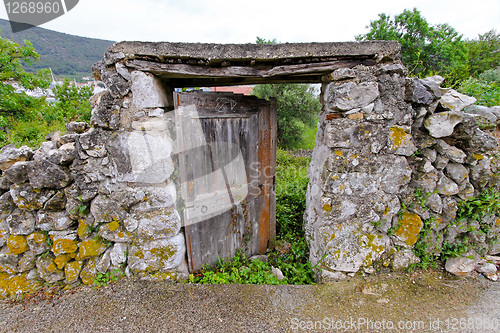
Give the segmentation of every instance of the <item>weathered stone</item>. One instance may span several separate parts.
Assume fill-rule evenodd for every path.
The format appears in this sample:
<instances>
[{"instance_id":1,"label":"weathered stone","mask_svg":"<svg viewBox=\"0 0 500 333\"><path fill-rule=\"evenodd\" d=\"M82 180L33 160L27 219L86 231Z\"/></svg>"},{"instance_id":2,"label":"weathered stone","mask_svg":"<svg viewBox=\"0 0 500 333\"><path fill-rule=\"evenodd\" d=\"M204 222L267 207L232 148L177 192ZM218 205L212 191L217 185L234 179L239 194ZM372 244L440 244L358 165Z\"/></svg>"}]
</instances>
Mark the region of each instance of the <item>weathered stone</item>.
<instances>
[{"instance_id":1,"label":"weathered stone","mask_svg":"<svg viewBox=\"0 0 500 333\"><path fill-rule=\"evenodd\" d=\"M35 151L35 153L32 159L36 161L41 160L47 160L53 163L58 163L57 148L57 142L55 141L46 141L41 143L41 145L39 149Z\"/></svg>"},{"instance_id":2,"label":"weathered stone","mask_svg":"<svg viewBox=\"0 0 500 333\"><path fill-rule=\"evenodd\" d=\"M179 231L181 226L180 218L177 212L174 208L162 208L164 209L140 210L136 210L129 216L125 222L127 226L136 225L138 227L134 230L134 234L143 242L172 237L176 235ZM131 221L132 219L136 221Z\"/></svg>"},{"instance_id":3,"label":"weathered stone","mask_svg":"<svg viewBox=\"0 0 500 333\"><path fill-rule=\"evenodd\" d=\"M448 176L449 177L458 184L461 184L469 180L469 173L468 169L461 164L455 163L449 163L446 167L445 171Z\"/></svg>"},{"instance_id":4,"label":"weathered stone","mask_svg":"<svg viewBox=\"0 0 500 333\"><path fill-rule=\"evenodd\" d=\"M52 230L56 230L60 231L68 228L76 222L71 219L65 211L59 211L57 212L40 210L37 214L38 220L36 227L41 230L48 231Z\"/></svg>"},{"instance_id":5,"label":"weathered stone","mask_svg":"<svg viewBox=\"0 0 500 333\"><path fill-rule=\"evenodd\" d=\"M16 207L12 199L10 192L3 193L5 194L0 195L0 221L5 219Z\"/></svg>"},{"instance_id":6,"label":"weathered stone","mask_svg":"<svg viewBox=\"0 0 500 333\"><path fill-rule=\"evenodd\" d=\"M476 98L465 95L458 92L452 89L451 89L443 95L440 100L440 106L446 110L455 111L460 111L466 107L475 103L476 102Z\"/></svg>"},{"instance_id":7,"label":"weathered stone","mask_svg":"<svg viewBox=\"0 0 500 333\"><path fill-rule=\"evenodd\" d=\"M128 245L125 243L115 243L110 252L110 258L112 266L115 269L119 268L126 263L127 259L127 253Z\"/></svg>"},{"instance_id":8,"label":"weathered stone","mask_svg":"<svg viewBox=\"0 0 500 333\"><path fill-rule=\"evenodd\" d=\"M155 240L151 242L143 244L134 244L129 246L128 261L128 268L134 273L159 271L160 272L164 272L177 267L183 262L185 253L185 244L184 237L181 233L175 236L167 239Z\"/></svg>"},{"instance_id":9,"label":"weathered stone","mask_svg":"<svg viewBox=\"0 0 500 333\"><path fill-rule=\"evenodd\" d=\"M85 122L70 122L65 125L67 130L67 133L70 134L79 134L83 133L89 129L91 127Z\"/></svg>"},{"instance_id":10,"label":"weathered stone","mask_svg":"<svg viewBox=\"0 0 500 333\"><path fill-rule=\"evenodd\" d=\"M89 259L84 267L81 271L80 274L80 278L83 283L88 285L93 284L96 279L98 273L96 266L97 266L98 258L94 257Z\"/></svg>"},{"instance_id":11,"label":"weathered stone","mask_svg":"<svg viewBox=\"0 0 500 333\"><path fill-rule=\"evenodd\" d=\"M411 264L415 264L421 262L420 258L416 257L411 249L403 249L395 253L391 261L391 265L394 270L400 270L406 268Z\"/></svg>"},{"instance_id":12,"label":"weathered stone","mask_svg":"<svg viewBox=\"0 0 500 333\"><path fill-rule=\"evenodd\" d=\"M426 203L426 207L427 207L436 213L441 214L442 212L443 205L442 204L442 200L440 196L436 193L432 193L427 199Z\"/></svg>"},{"instance_id":13,"label":"weathered stone","mask_svg":"<svg viewBox=\"0 0 500 333\"><path fill-rule=\"evenodd\" d=\"M395 236L402 242L401 245L403 246L410 247L418 241L418 236L423 226L423 223L421 219L417 214L404 212L398 222L399 228L398 226L395 232Z\"/></svg>"},{"instance_id":14,"label":"weathered stone","mask_svg":"<svg viewBox=\"0 0 500 333\"><path fill-rule=\"evenodd\" d=\"M329 88L328 93L325 97L327 110L331 112L344 111L348 111L353 109L365 107L374 101L379 95L378 84L375 82L364 82L357 84L351 81L338 85L330 85Z\"/></svg>"},{"instance_id":15,"label":"weathered stone","mask_svg":"<svg viewBox=\"0 0 500 333\"><path fill-rule=\"evenodd\" d=\"M443 140L438 140L437 139L435 148L437 152L444 156L450 160L456 163L464 163L465 160L467 156L463 151L455 147L448 144Z\"/></svg>"},{"instance_id":16,"label":"weathered stone","mask_svg":"<svg viewBox=\"0 0 500 333\"><path fill-rule=\"evenodd\" d=\"M425 128L429 131L430 135L435 138L439 138L448 136L452 135L455 127L458 124L462 121L462 116L455 112L442 112L440 113L436 113L431 115L425 120L424 124Z\"/></svg>"},{"instance_id":17,"label":"weathered stone","mask_svg":"<svg viewBox=\"0 0 500 333\"><path fill-rule=\"evenodd\" d=\"M11 252L8 247L3 247L5 248L0 249L0 272L3 272L12 275L16 274L18 272L17 268L19 256Z\"/></svg>"},{"instance_id":18,"label":"weathered stone","mask_svg":"<svg viewBox=\"0 0 500 333\"><path fill-rule=\"evenodd\" d=\"M10 252L16 255L22 254L23 253L29 250L29 246L28 245L25 237L21 235L10 235L7 241L7 247L9 248Z\"/></svg>"},{"instance_id":19,"label":"weathered stone","mask_svg":"<svg viewBox=\"0 0 500 333\"><path fill-rule=\"evenodd\" d=\"M9 190L11 185L13 184L10 180L9 181L5 175L1 175L3 176L0 176L0 190Z\"/></svg>"},{"instance_id":20,"label":"weathered stone","mask_svg":"<svg viewBox=\"0 0 500 333\"><path fill-rule=\"evenodd\" d=\"M386 205L382 205L384 208L382 212L381 213L381 219L380 217L381 226L379 230L386 232L391 228L393 219L399 211L401 207L399 199L396 197L386 203Z\"/></svg>"},{"instance_id":21,"label":"weathered stone","mask_svg":"<svg viewBox=\"0 0 500 333\"><path fill-rule=\"evenodd\" d=\"M426 159L432 163L434 163L437 157L437 153L435 150L426 148L427 149L425 149L421 151L421 155L426 158Z\"/></svg>"},{"instance_id":22,"label":"weathered stone","mask_svg":"<svg viewBox=\"0 0 500 333\"><path fill-rule=\"evenodd\" d=\"M497 121L498 117L492 112L491 112L489 107L478 105L471 105L467 107L466 107L464 111L468 113L478 115L485 118L486 119L490 122L494 123Z\"/></svg>"},{"instance_id":23,"label":"weathered stone","mask_svg":"<svg viewBox=\"0 0 500 333\"><path fill-rule=\"evenodd\" d=\"M427 90L433 94L435 98L440 98L442 95L441 89L439 86L444 80L445 79L440 76L431 76L433 77L428 77L420 80L420 81L427 89Z\"/></svg>"},{"instance_id":24,"label":"weathered stone","mask_svg":"<svg viewBox=\"0 0 500 333\"><path fill-rule=\"evenodd\" d=\"M463 200L474 197L475 193L475 189L473 185L467 181L460 186L460 191L458 194L459 198Z\"/></svg>"},{"instance_id":25,"label":"weathered stone","mask_svg":"<svg viewBox=\"0 0 500 333\"><path fill-rule=\"evenodd\" d=\"M388 137L382 137L382 133L380 125L357 121L344 118L345 119L337 119L334 121L327 123L326 131L327 145L332 148L356 148L367 147L375 144L380 147L378 151L384 147Z\"/></svg>"},{"instance_id":26,"label":"weathered stone","mask_svg":"<svg viewBox=\"0 0 500 333\"><path fill-rule=\"evenodd\" d=\"M96 270L100 273L104 274L110 268L111 264L111 260L110 253L112 249L113 248L109 248L106 251L100 258L97 262L96 265Z\"/></svg>"},{"instance_id":27,"label":"weathered stone","mask_svg":"<svg viewBox=\"0 0 500 333\"><path fill-rule=\"evenodd\" d=\"M47 189L39 190L40 189L35 190L31 185L27 184L20 185L12 185L10 189L10 193L13 200L19 209L32 211L37 210L43 207L46 202L53 196L55 192L51 190L45 190Z\"/></svg>"},{"instance_id":28,"label":"weathered stone","mask_svg":"<svg viewBox=\"0 0 500 333\"><path fill-rule=\"evenodd\" d=\"M475 128L473 132L472 138L467 143L464 148L471 152L479 153L483 153L495 150L499 147L498 139L486 133L478 128Z\"/></svg>"},{"instance_id":29,"label":"weathered stone","mask_svg":"<svg viewBox=\"0 0 500 333\"><path fill-rule=\"evenodd\" d=\"M458 185L450 179L443 174L441 174L437 183L436 190L439 194L445 195L449 196L454 195L460 192Z\"/></svg>"},{"instance_id":30,"label":"weathered stone","mask_svg":"<svg viewBox=\"0 0 500 333\"><path fill-rule=\"evenodd\" d=\"M34 161L26 161L24 162L17 162L11 166L11 167L6 170L5 170L3 174L8 181L14 184L22 184L28 181L28 173L30 166L33 162Z\"/></svg>"},{"instance_id":31,"label":"weathered stone","mask_svg":"<svg viewBox=\"0 0 500 333\"><path fill-rule=\"evenodd\" d=\"M455 220L458 209L457 203L453 198L449 197L444 197L442 200L443 207L442 214L442 218L445 223L449 223Z\"/></svg>"},{"instance_id":32,"label":"weathered stone","mask_svg":"<svg viewBox=\"0 0 500 333\"><path fill-rule=\"evenodd\" d=\"M485 262L481 262L476 268L476 271L483 274L484 275L493 280L496 279L492 276L495 275L496 277L497 271L497 266L494 264Z\"/></svg>"},{"instance_id":33,"label":"weathered stone","mask_svg":"<svg viewBox=\"0 0 500 333\"><path fill-rule=\"evenodd\" d=\"M54 263L53 258L41 256L37 258L36 265L40 278L49 283L54 283L58 281L63 280L65 276L63 271L57 268L56 264Z\"/></svg>"},{"instance_id":34,"label":"weathered stone","mask_svg":"<svg viewBox=\"0 0 500 333\"><path fill-rule=\"evenodd\" d=\"M325 185L329 189L330 193L359 196L357 197L366 197L372 195L381 189L387 193L397 193L401 187L409 183L411 178L411 170L406 159L402 156L386 155L379 155L370 159L360 158L351 153L339 151L329 159L328 170L335 170L329 176Z\"/></svg>"},{"instance_id":35,"label":"weathered stone","mask_svg":"<svg viewBox=\"0 0 500 333\"><path fill-rule=\"evenodd\" d=\"M50 237L52 240L52 246L51 250L56 257L63 254L68 254L76 252L79 249L76 232L72 231L50 231ZM81 258L84 259L86 258Z\"/></svg>"},{"instance_id":36,"label":"weathered stone","mask_svg":"<svg viewBox=\"0 0 500 333\"><path fill-rule=\"evenodd\" d=\"M109 196L103 195L97 195L92 201L90 211L95 219L96 223L104 223L118 221L122 221L127 217L127 212L113 200Z\"/></svg>"},{"instance_id":37,"label":"weathered stone","mask_svg":"<svg viewBox=\"0 0 500 333\"><path fill-rule=\"evenodd\" d=\"M124 230L123 226L117 221L112 222L103 224L99 229L98 235L103 238L110 241L115 242L119 242L130 243L132 240L132 236L128 231Z\"/></svg>"},{"instance_id":38,"label":"weathered stone","mask_svg":"<svg viewBox=\"0 0 500 333\"><path fill-rule=\"evenodd\" d=\"M22 146L21 148L17 148L13 145L5 145L0 151L0 170L4 171L11 167L11 166L17 162L27 161L33 156L33 152L30 148L26 146Z\"/></svg>"},{"instance_id":39,"label":"weathered stone","mask_svg":"<svg viewBox=\"0 0 500 333\"><path fill-rule=\"evenodd\" d=\"M59 164L64 165L70 165L77 156L77 152L75 148L75 143L67 143L63 145L58 149L58 160Z\"/></svg>"},{"instance_id":40,"label":"weathered stone","mask_svg":"<svg viewBox=\"0 0 500 333\"><path fill-rule=\"evenodd\" d=\"M115 66L116 71L126 80L129 81L133 78L132 77L129 71L125 65L121 63L116 63Z\"/></svg>"},{"instance_id":41,"label":"weathered stone","mask_svg":"<svg viewBox=\"0 0 500 333\"><path fill-rule=\"evenodd\" d=\"M106 156L106 143L109 139L109 136L105 134L103 130L94 128L91 128L90 130L83 134L78 138L78 142L82 148L89 156L98 158Z\"/></svg>"},{"instance_id":42,"label":"weathered stone","mask_svg":"<svg viewBox=\"0 0 500 333\"><path fill-rule=\"evenodd\" d=\"M114 130L118 129L120 125L120 107L116 104L117 102L109 91L106 90L93 96L94 104L91 115L91 124L102 128Z\"/></svg>"},{"instance_id":43,"label":"weathered stone","mask_svg":"<svg viewBox=\"0 0 500 333\"><path fill-rule=\"evenodd\" d=\"M33 163L30 168L28 173L29 177L30 184L33 188L38 189L44 188L53 189L60 189L67 186L71 182L72 178L68 170L67 169L45 160L38 160Z\"/></svg>"},{"instance_id":44,"label":"weathered stone","mask_svg":"<svg viewBox=\"0 0 500 333\"><path fill-rule=\"evenodd\" d=\"M17 235L28 235L35 231L36 216L33 212L17 209L16 209L6 218L6 222L9 224L10 234Z\"/></svg>"},{"instance_id":45,"label":"weathered stone","mask_svg":"<svg viewBox=\"0 0 500 333\"><path fill-rule=\"evenodd\" d=\"M406 81L406 85L405 100L409 102L420 104L428 105L433 102L435 97L431 94L421 81L420 79L416 78L407 78Z\"/></svg>"},{"instance_id":46,"label":"weathered stone","mask_svg":"<svg viewBox=\"0 0 500 333\"><path fill-rule=\"evenodd\" d=\"M435 160L434 165L437 170L444 170L447 165L449 161L450 160L446 157L442 155L438 155Z\"/></svg>"},{"instance_id":47,"label":"weathered stone","mask_svg":"<svg viewBox=\"0 0 500 333\"><path fill-rule=\"evenodd\" d=\"M481 260L480 256L474 251L469 251L469 252L461 256L455 258L451 258L446 261L445 268L449 273L459 276L464 276L475 270L478 266L480 264Z\"/></svg>"},{"instance_id":48,"label":"weathered stone","mask_svg":"<svg viewBox=\"0 0 500 333\"><path fill-rule=\"evenodd\" d=\"M130 90L130 84L119 74L114 71L110 70L106 70L101 73L103 82L105 83L106 87L111 93L113 95L117 97L122 97L126 95Z\"/></svg>"},{"instance_id":49,"label":"weathered stone","mask_svg":"<svg viewBox=\"0 0 500 333\"><path fill-rule=\"evenodd\" d=\"M67 263L64 267L65 279L65 283L68 284L76 283L77 282L81 272L83 265L83 261L74 261Z\"/></svg>"},{"instance_id":50,"label":"weathered stone","mask_svg":"<svg viewBox=\"0 0 500 333\"><path fill-rule=\"evenodd\" d=\"M428 172L415 172L412 176L411 180L410 185L415 188L419 188L423 189L427 193L432 193L436 189L438 178L439 178L437 170L431 170Z\"/></svg>"},{"instance_id":51,"label":"weathered stone","mask_svg":"<svg viewBox=\"0 0 500 333\"><path fill-rule=\"evenodd\" d=\"M59 190L46 202L43 208L44 210L49 211L57 211L64 210L65 208L66 200L65 193L63 190Z\"/></svg>"},{"instance_id":52,"label":"weathered stone","mask_svg":"<svg viewBox=\"0 0 500 333\"><path fill-rule=\"evenodd\" d=\"M343 228L336 228L331 238L326 247L326 253L328 253L321 264L328 270L352 273L359 271L362 267L370 267L385 251L389 240L387 236L375 234L367 234L358 229L359 227L355 225L347 225Z\"/></svg>"},{"instance_id":53,"label":"weathered stone","mask_svg":"<svg viewBox=\"0 0 500 333\"><path fill-rule=\"evenodd\" d=\"M48 238L46 234L41 232L35 232L27 236L27 242L30 249L35 255L39 255L45 252L50 249L50 247L47 242Z\"/></svg>"},{"instance_id":54,"label":"weathered stone","mask_svg":"<svg viewBox=\"0 0 500 333\"><path fill-rule=\"evenodd\" d=\"M75 143L77 139L79 136L79 134L74 133L72 134L66 134L64 135L58 140L57 145L59 147L65 144L70 143Z\"/></svg>"},{"instance_id":55,"label":"weathered stone","mask_svg":"<svg viewBox=\"0 0 500 333\"><path fill-rule=\"evenodd\" d=\"M57 255L55 259L54 258L54 263L55 263L58 269L63 269L68 262L72 259L73 259L71 255L69 254L60 254L62 255ZM74 254L73 257L75 256Z\"/></svg>"},{"instance_id":56,"label":"weathered stone","mask_svg":"<svg viewBox=\"0 0 500 333\"><path fill-rule=\"evenodd\" d=\"M160 80L149 73L145 73L140 71L134 71L131 73L132 81L131 89L133 94L133 106L138 109L149 108L168 107L167 95Z\"/></svg>"},{"instance_id":57,"label":"weathered stone","mask_svg":"<svg viewBox=\"0 0 500 333\"><path fill-rule=\"evenodd\" d=\"M4 218L0 218L0 248L4 246L5 245L10 234L10 232L8 224Z\"/></svg>"},{"instance_id":58,"label":"weathered stone","mask_svg":"<svg viewBox=\"0 0 500 333\"><path fill-rule=\"evenodd\" d=\"M26 252L25 251L18 263L18 271L22 273L27 272L35 268L35 259L36 259L34 254L31 250Z\"/></svg>"},{"instance_id":59,"label":"weathered stone","mask_svg":"<svg viewBox=\"0 0 500 333\"><path fill-rule=\"evenodd\" d=\"M82 241L79 248L79 258L82 260L92 257L98 256L105 252L106 250L109 246L109 244L104 242L102 239L96 237L94 238L89 238L85 240Z\"/></svg>"},{"instance_id":60,"label":"weathered stone","mask_svg":"<svg viewBox=\"0 0 500 333\"><path fill-rule=\"evenodd\" d=\"M389 141L388 145L390 148L390 152L399 155L410 156L418 150L414 143L411 134L407 133L403 127L394 126L390 128L389 133Z\"/></svg>"}]
</instances>

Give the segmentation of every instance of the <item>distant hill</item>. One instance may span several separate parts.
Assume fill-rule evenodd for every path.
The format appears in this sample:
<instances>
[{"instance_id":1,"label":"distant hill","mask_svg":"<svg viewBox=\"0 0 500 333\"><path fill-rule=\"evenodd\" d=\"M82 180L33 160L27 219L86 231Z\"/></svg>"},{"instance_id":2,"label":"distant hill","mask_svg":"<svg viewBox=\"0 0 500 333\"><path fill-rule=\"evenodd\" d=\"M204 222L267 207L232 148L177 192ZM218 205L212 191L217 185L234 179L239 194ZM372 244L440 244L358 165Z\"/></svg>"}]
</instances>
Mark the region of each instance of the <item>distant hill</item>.
<instances>
[{"instance_id":1,"label":"distant hill","mask_svg":"<svg viewBox=\"0 0 500 333\"><path fill-rule=\"evenodd\" d=\"M55 75L64 76L77 76L90 75L92 65L103 58L104 53L111 44L115 43L112 41L88 38L58 32L38 27L33 28L16 33L12 32L9 21L0 19L0 36L14 41L22 45L24 39L31 41L36 51L40 56L39 60L32 66L27 68L28 71L37 71L38 69L50 67Z\"/></svg>"}]
</instances>

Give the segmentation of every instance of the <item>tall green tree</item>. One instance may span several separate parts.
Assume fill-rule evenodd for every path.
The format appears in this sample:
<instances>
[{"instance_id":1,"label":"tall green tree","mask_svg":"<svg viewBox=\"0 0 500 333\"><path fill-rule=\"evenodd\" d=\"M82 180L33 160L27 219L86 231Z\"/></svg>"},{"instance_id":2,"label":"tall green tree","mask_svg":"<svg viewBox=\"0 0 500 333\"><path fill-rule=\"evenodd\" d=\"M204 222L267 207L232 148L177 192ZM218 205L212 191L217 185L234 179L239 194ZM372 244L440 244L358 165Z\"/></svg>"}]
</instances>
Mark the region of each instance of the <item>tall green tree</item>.
<instances>
[{"instance_id":1,"label":"tall green tree","mask_svg":"<svg viewBox=\"0 0 500 333\"><path fill-rule=\"evenodd\" d=\"M466 45L468 49L469 57L469 69L471 76L476 77L485 72L490 70L494 70L500 66L500 35L494 29L484 34L480 34L477 39L469 40L466 41Z\"/></svg>"},{"instance_id":2,"label":"tall green tree","mask_svg":"<svg viewBox=\"0 0 500 333\"><path fill-rule=\"evenodd\" d=\"M321 109L321 105L313 90L310 85L304 84L264 84L260 85L256 85L253 90L253 94L258 97L268 100L273 97L277 99L277 124L278 122L277 135L278 143L282 148L287 149L293 148L297 143L301 141L304 129L304 126L314 126L317 115ZM257 37L256 43L261 44L273 44L278 43L276 39L268 40L263 38Z\"/></svg>"},{"instance_id":3,"label":"tall green tree","mask_svg":"<svg viewBox=\"0 0 500 333\"><path fill-rule=\"evenodd\" d=\"M386 14L382 13L377 20L371 21L367 27L369 31L365 34L356 36L356 40L360 41L377 40L395 40L401 42L401 57L403 62L407 67L412 75L423 77L436 74L442 75L446 80L448 84L454 85L458 82L468 77L468 49L460 34L448 24L430 25L415 7L413 10L406 10L392 18Z\"/></svg>"},{"instance_id":4,"label":"tall green tree","mask_svg":"<svg viewBox=\"0 0 500 333\"><path fill-rule=\"evenodd\" d=\"M49 74L48 70L41 70L36 74L28 73L24 70L23 65L31 65L39 56L35 51L30 41L24 40L24 47L10 40L0 37L0 111L3 114L17 114L26 112L44 102L44 100L31 97L24 92L15 93L16 89L12 84L19 84L23 89L32 90L36 88L48 88L49 84Z\"/></svg>"}]
</instances>

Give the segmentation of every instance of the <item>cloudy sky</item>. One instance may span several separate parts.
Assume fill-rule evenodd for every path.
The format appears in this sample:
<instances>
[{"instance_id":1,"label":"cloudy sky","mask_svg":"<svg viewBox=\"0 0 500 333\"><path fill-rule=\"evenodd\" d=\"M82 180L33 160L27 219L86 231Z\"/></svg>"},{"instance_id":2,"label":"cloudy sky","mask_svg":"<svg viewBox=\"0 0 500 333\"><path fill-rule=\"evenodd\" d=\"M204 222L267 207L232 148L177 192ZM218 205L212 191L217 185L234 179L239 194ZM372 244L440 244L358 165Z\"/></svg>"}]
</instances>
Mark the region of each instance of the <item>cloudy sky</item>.
<instances>
[{"instance_id":1,"label":"cloudy sky","mask_svg":"<svg viewBox=\"0 0 500 333\"><path fill-rule=\"evenodd\" d=\"M242 43L254 42L257 36L269 39L275 38L282 42L315 42L348 41L353 40L355 35L366 32L366 26L382 12L393 15L401 13L405 9L417 8L431 24L448 23L467 38L473 38L492 29L500 30L500 0L420 0L416 1L394 0L301 0L251 0L247 1L231 0L80 0L77 6L65 15L43 25L44 28L81 36L119 41L127 40L191 42ZM4 5L0 7L0 18L8 19Z\"/></svg>"}]
</instances>

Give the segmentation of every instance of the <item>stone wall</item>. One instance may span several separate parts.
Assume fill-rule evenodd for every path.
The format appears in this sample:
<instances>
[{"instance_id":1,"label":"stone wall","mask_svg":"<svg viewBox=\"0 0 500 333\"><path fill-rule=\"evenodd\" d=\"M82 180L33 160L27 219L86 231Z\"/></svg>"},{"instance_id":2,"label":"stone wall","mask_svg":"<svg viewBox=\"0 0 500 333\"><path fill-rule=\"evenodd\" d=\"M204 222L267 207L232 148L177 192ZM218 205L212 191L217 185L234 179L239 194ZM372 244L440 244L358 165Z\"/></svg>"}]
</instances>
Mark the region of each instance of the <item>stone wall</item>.
<instances>
[{"instance_id":1,"label":"stone wall","mask_svg":"<svg viewBox=\"0 0 500 333\"><path fill-rule=\"evenodd\" d=\"M144 278L182 280L187 278L184 235L181 231L181 220L176 208L176 188L171 178L174 172L172 157L173 143L168 117L164 109L167 96L153 76L140 72L131 72L123 86L111 85L110 89L92 97L92 128L83 122L67 124L68 134L60 137L56 135L34 152L27 147L16 148L12 146L3 147L0 153L0 168L2 172L0 179L0 296L14 296L39 288L43 282L73 284L81 282L91 284L100 279L110 279L111 275L122 276L138 275Z\"/></svg>"},{"instance_id":2,"label":"stone wall","mask_svg":"<svg viewBox=\"0 0 500 333\"><path fill-rule=\"evenodd\" d=\"M406 69L397 63L370 67L361 66L350 69L340 69L332 73L329 81L324 83L322 89L323 109L321 113L316 146L309 174L310 180L307 196L306 229L311 245L310 259L313 266L319 263L319 278L324 281L343 279L358 273L373 273L377 267L404 268L421 260L413 254L412 248L419 241L419 248L427 253L430 258L439 256L443 245L454 246L468 239L480 266L480 256L499 252L500 219L493 214L481 220L456 222L456 217L459 201L478 195L486 189L499 187L496 159L493 156L498 145L497 140L480 129L477 122L496 122L500 109L469 106L476 100L450 89L440 88L441 77L431 77L426 79L406 78Z\"/></svg>"},{"instance_id":3,"label":"stone wall","mask_svg":"<svg viewBox=\"0 0 500 333\"><path fill-rule=\"evenodd\" d=\"M15 296L39 288L43 283L86 284L115 275L136 275L144 278L181 280L187 277L186 250L182 221L176 206L178 195L174 157L177 152L173 113L173 83L235 83L243 77L250 83L279 82L321 79L323 104L309 176L305 225L311 250L311 265L318 265L318 280L327 281L341 279L360 273L371 273L383 265L399 270L419 260L411 251L415 244L423 244L430 257L439 255L443 244L453 246L467 238L478 256L500 252L496 240L500 231L500 219L493 215L474 221L455 222L459 201L479 194L486 189L498 187L497 164L493 154L498 142L477 126L496 127L499 109L470 106L475 101L452 90L439 88L442 78L434 77L423 80L406 78L408 72L395 57L399 47L393 43L314 44L283 46L229 45L227 51L236 56L212 54L213 58L202 59L206 48L218 49L217 45L192 45L128 43L114 45L97 66L95 76L105 82L107 90L92 97L92 128L83 123L69 123L67 135L55 135L37 150L5 146L0 154L0 296ZM486 267L478 260L472 267ZM272 50L282 52L269 59Z\"/></svg>"}]
</instances>

